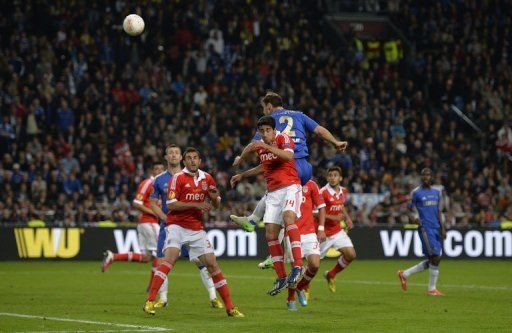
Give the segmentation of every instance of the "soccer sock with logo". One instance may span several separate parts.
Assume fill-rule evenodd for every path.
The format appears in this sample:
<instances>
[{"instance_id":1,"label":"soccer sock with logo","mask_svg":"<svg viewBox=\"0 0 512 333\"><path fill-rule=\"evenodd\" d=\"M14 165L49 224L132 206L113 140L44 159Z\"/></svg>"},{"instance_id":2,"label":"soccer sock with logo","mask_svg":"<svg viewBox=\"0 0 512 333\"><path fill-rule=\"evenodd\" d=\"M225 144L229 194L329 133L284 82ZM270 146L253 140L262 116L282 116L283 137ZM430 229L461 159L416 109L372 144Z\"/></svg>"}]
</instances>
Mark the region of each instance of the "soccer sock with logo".
<instances>
[{"instance_id":1,"label":"soccer sock with logo","mask_svg":"<svg viewBox=\"0 0 512 333\"><path fill-rule=\"evenodd\" d=\"M227 282L223 276L223 275L220 269L211 274L212 279L215 287L217 291L221 297L228 312L234 307L230 296L230 291Z\"/></svg>"},{"instance_id":2,"label":"soccer sock with logo","mask_svg":"<svg viewBox=\"0 0 512 333\"><path fill-rule=\"evenodd\" d=\"M279 278L284 278L286 277L286 273L283 260L283 250L281 245L277 239L267 239L268 247L275 270Z\"/></svg>"},{"instance_id":3,"label":"soccer sock with logo","mask_svg":"<svg viewBox=\"0 0 512 333\"><path fill-rule=\"evenodd\" d=\"M286 226L286 232L290 240L291 246L291 250L293 258L293 266L302 266L303 264L302 260L301 239L300 233L296 224L290 224Z\"/></svg>"},{"instance_id":4,"label":"soccer sock with logo","mask_svg":"<svg viewBox=\"0 0 512 333\"><path fill-rule=\"evenodd\" d=\"M208 271L204 265L200 265L202 266L198 266L200 273L202 281L209 294L210 301L216 298L216 290L214 284L214 283L208 272Z\"/></svg>"},{"instance_id":5,"label":"soccer sock with logo","mask_svg":"<svg viewBox=\"0 0 512 333\"><path fill-rule=\"evenodd\" d=\"M351 262L352 261L348 261L342 254L338 259L337 263L335 265L332 269L328 271L328 277L332 279L333 278L340 272L348 266Z\"/></svg>"},{"instance_id":6,"label":"soccer sock with logo","mask_svg":"<svg viewBox=\"0 0 512 333\"><path fill-rule=\"evenodd\" d=\"M314 271L307 267L305 272L302 278L299 282L297 286L297 290L306 290L309 285L310 281L314 278L317 272L317 269L314 270Z\"/></svg>"},{"instance_id":7,"label":"soccer sock with logo","mask_svg":"<svg viewBox=\"0 0 512 333\"><path fill-rule=\"evenodd\" d=\"M439 275L439 267L431 264L429 266L429 289L427 290L431 291L436 289L436 285Z\"/></svg>"},{"instance_id":8,"label":"soccer sock with logo","mask_svg":"<svg viewBox=\"0 0 512 333\"><path fill-rule=\"evenodd\" d=\"M113 261L127 261L142 262L142 254L138 253L130 252L126 253L118 253L114 254Z\"/></svg>"},{"instance_id":9,"label":"soccer sock with logo","mask_svg":"<svg viewBox=\"0 0 512 333\"><path fill-rule=\"evenodd\" d=\"M147 300L152 301L154 301L159 290L162 285L166 279L169 272L173 267L173 265L168 261L164 259L163 259L161 264L158 266L157 270L154 275Z\"/></svg>"},{"instance_id":10,"label":"soccer sock with logo","mask_svg":"<svg viewBox=\"0 0 512 333\"><path fill-rule=\"evenodd\" d=\"M409 268L405 270L403 274L405 278L407 278L413 274L415 274L421 272L425 270L429 267L429 263L428 260L424 260L418 264Z\"/></svg>"}]
</instances>

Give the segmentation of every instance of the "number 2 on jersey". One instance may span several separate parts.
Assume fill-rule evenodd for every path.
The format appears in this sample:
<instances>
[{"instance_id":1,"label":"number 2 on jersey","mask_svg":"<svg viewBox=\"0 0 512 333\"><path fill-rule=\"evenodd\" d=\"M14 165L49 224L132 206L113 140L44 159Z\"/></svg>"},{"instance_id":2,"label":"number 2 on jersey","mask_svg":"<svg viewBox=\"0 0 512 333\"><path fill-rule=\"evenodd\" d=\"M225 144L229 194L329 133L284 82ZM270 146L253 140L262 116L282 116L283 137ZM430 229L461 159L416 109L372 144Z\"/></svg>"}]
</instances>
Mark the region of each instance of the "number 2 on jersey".
<instances>
[{"instance_id":1,"label":"number 2 on jersey","mask_svg":"<svg viewBox=\"0 0 512 333\"><path fill-rule=\"evenodd\" d=\"M295 137L295 131L293 131L291 130L293 126L293 118L289 116L281 116L279 119L279 123L282 124L286 122L286 128L281 132L292 137Z\"/></svg>"}]
</instances>

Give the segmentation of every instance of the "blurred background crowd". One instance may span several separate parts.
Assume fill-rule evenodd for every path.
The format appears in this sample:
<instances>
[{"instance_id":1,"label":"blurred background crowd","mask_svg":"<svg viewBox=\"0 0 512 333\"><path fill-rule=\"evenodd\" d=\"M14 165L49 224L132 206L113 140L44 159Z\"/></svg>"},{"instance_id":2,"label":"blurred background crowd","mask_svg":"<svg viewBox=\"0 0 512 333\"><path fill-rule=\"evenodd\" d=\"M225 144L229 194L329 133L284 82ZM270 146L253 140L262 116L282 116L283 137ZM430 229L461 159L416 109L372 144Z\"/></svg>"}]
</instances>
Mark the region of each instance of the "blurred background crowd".
<instances>
[{"instance_id":1,"label":"blurred background crowd","mask_svg":"<svg viewBox=\"0 0 512 333\"><path fill-rule=\"evenodd\" d=\"M282 94L287 108L301 110L350 144L346 154L340 154L316 137L310 137L310 160L317 180L322 187L326 168L337 164L344 170L344 184L355 197L370 194L381 199L376 205L364 200L353 200L350 209L355 224L368 225L408 223L405 198L420 183L419 172L424 166L434 169L435 182L443 191L448 226L496 226L500 221L512 220L512 115L511 111L512 7L509 1L391 1L389 9L378 1L188 1L143 1L136 6L128 1L68 1L31 0L6 3L0 21L0 222L11 224L40 219L51 225L74 225L102 221L135 221L138 213L130 207L138 183L150 175L148 171L154 161L161 161L166 144L197 147L203 154L204 169L216 177L225 203L222 210L209 216L210 225L227 226L228 215L248 213L266 190L263 177L241 182L234 190L229 187L233 159L251 139L261 110L258 99L269 89ZM333 2L337 11L382 12L402 35L400 57L389 57L385 50L372 48L376 41L360 40L354 31L337 33L325 16L333 13ZM124 16L135 11L146 20L146 33L136 38L124 34L121 26ZM457 108L477 125L477 131L452 110Z\"/></svg>"}]
</instances>

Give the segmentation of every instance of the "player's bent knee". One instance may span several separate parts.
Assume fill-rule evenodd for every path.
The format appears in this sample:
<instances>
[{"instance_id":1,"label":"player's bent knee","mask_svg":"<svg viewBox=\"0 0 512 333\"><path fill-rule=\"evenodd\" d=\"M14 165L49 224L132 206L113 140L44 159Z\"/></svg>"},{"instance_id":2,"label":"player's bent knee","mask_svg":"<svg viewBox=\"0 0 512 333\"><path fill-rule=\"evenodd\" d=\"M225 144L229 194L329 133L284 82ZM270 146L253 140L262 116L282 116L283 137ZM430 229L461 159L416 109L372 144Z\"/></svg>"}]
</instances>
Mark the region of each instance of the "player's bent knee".
<instances>
[{"instance_id":1,"label":"player's bent knee","mask_svg":"<svg viewBox=\"0 0 512 333\"><path fill-rule=\"evenodd\" d=\"M345 251L344 255L347 260L351 261L355 260L357 256L354 248L350 248Z\"/></svg>"}]
</instances>

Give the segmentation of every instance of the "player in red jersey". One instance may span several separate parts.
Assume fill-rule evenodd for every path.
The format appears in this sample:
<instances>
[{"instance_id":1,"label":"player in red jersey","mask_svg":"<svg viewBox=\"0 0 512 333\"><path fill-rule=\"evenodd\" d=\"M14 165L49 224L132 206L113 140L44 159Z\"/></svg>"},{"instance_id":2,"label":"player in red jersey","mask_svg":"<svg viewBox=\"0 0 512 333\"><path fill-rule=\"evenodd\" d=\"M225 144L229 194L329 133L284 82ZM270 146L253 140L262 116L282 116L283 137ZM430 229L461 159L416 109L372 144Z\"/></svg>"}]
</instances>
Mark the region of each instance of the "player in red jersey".
<instances>
[{"instance_id":1,"label":"player in red jersey","mask_svg":"<svg viewBox=\"0 0 512 333\"><path fill-rule=\"evenodd\" d=\"M194 148L187 148L184 153L184 169L173 176L168 187L167 206L169 210L167 217L166 238L164 246L164 257L153 278L148 297L144 306L144 312L155 315L155 300L157 293L169 272L174 266L180 255L182 245L188 246L191 261L197 258L207 267L215 286L223 301L228 315L234 317L245 317L234 305L231 300L229 288L217 263L213 248L208 239L201 220L203 213L209 211L212 207L219 208L221 199L215 181L211 175L199 169L201 162L199 151Z\"/></svg>"},{"instance_id":2,"label":"player in red jersey","mask_svg":"<svg viewBox=\"0 0 512 333\"><path fill-rule=\"evenodd\" d=\"M306 290L307 290L311 281L315 276L318 270L320 262L320 247L316 232L316 226L314 212L317 212L318 222L319 225L324 225L325 221L325 204L319 188L315 181L309 180L306 184L302 186L302 193L301 216L296 222L301 235L301 247L303 256L307 261L307 268L302 278L295 289L289 287L288 300L287 306L289 310L296 311L295 300L295 291L297 291L299 302L303 306L307 306Z\"/></svg>"},{"instance_id":3,"label":"player in red jersey","mask_svg":"<svg viewBox=\"0 0 512 333\"><path fill-rule=\"evenodd\" d=\"M340 185L342 180L342 170L338 167L332 167L328 169L328 183L321 189L321 193L326 204L326 211L325 230L319 225L318 230L319 239L326 237L324 242L320 245L321 258L323 259L330 248L333 247L342 253L333 268L323 274L326 279L331 292L336 292L336 287L334 279L336 275L348 266L356 257L356 253L351 239L341 227L340 222L344 219L349 231L353 226L350 216L347 213L344 206L348 198L348 190Z\"/></svg>"},{"instance_id":4,"label":"player in red jersey","mask_svg":"<svg viewBox=\"0 0 512 333\"><path fill-rule=\"evenodd\" d=\"M161 163L154 163L152 171L152 176L144 180L139 184L135 198L133 201L133 207L140 211L139 219L139 223L137 227L139 244L141 252L114 253L108 249L104 254L104 258L101 267L103 273L113 261L150 262L157 248L157 240L159 228L158 222L158 218L152 210L150 206L149 199L153 185L154 176L164 171L164 165ZM156 264L155 259L153 264Z\"/></svg>"},{"instance_id":5,"label":"player in red jersey","mask_svg":"<svg viewBox=\"0 0 512 333\"><path fill-rule=\"evenodd\" d=\"M278 278L273 288L268 292L272 297L288 286L294 287L303 275L302 258L300 238L300 233L295 222L300 215L300 209L302 193L301 183L295 166L294 153L294 142L287 134L278 134L276 130L276 120L270 116L260 118L257 125L262 141L253 141L250 145L250 150L259 154L260 165L254 168L232 177L231 182L232 187L244 177L253 176L263 172L267 183L267 191L266 208L264 218L267 239L269 250ZM286 277L283 248L278 238L283 222L287 233L290 239L293 258L293 267L290 274Z\"/></svg>"}]
</instances>

